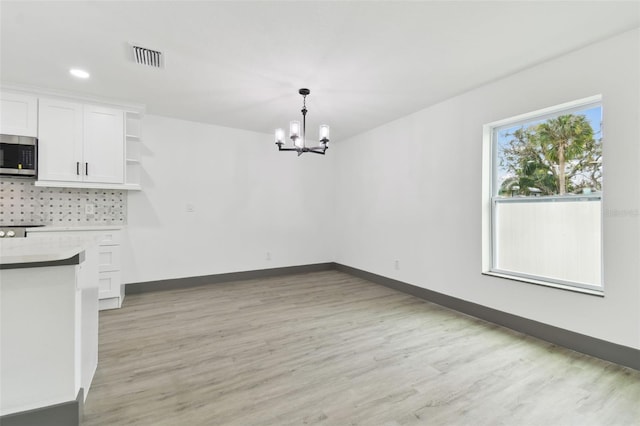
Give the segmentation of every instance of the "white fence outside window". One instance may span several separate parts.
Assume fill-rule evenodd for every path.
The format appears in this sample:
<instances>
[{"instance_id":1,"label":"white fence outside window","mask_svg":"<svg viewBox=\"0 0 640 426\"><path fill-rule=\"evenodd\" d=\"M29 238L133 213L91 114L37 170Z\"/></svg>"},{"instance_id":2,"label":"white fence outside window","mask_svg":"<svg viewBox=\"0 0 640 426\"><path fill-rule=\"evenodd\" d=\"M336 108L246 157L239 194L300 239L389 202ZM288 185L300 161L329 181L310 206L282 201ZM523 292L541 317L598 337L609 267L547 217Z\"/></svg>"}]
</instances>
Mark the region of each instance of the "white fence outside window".
<instances>
[{"instance_id":1,"label":"white fence outside window","mask_svg":"<svg viewBox=\"0 0 640 426\"><path fill-rule=\"evenodd\" d=\"M602 243L601 239L602 213L601 198L597 194L591 196L494 198L493 223L493 261L492 270L518 276L546 278L553 282L564 283L595 290L602 289Z\"/></svg>"}]
</instances>

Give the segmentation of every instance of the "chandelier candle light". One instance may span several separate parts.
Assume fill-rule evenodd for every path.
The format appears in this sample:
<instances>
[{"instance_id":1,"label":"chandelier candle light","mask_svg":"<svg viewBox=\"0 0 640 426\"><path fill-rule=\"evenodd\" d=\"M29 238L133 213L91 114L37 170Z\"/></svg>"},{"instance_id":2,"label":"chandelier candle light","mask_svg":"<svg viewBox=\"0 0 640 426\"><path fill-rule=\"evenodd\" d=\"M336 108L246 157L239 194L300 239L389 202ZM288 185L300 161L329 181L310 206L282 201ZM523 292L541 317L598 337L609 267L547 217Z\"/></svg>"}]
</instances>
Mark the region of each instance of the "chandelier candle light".
<instances>
[{"instance_id":1,"label":"chandelier candle light","mask_svg":"<svg viewBox=\"0 0 640 426\"><path fill-rule=\"evenodd\" d=\"M306 88L301 88L298 93L303 96L303 107L301 111L303 116L302 127L299 121L290 121L290 134L289 136L293 143L293 147L286 147L285 142L285 131L281 128L275 130L275 142L278 147L279 151L296 151L299 157L303 152L310 152L324 155L329 141L330 129L328 125L324 124L319 126L319 145L314 147L305 147L306 115L307 111L306 106L306 96L310 94L310 90Z\"/></svg>"}]
</instances>

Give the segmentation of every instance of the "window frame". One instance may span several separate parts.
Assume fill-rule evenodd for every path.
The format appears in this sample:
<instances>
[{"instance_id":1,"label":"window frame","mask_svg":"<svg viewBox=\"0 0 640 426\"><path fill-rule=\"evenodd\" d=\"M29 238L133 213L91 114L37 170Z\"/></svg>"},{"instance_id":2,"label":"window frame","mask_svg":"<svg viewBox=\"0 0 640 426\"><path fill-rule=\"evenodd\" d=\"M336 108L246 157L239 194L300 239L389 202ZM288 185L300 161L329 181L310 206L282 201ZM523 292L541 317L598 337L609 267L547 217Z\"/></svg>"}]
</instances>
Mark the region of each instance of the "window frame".
<instances>
[{"instance_id":1,"label":"window frame","mask_svg":"<svg viewBox=\"0 0 640 426\"><path fill-rule=\"evenodd\" d=\"M545 120L565 113L569 114L592 107L599 106L604 111L602 100L602 95L595 95L499 120L483 125L482 178L482 274L491 276L565 290L600 296L604 296L604 261L603 257L604 231L604 192L581 196L571 195L545 197L545 200L556 199L579 202L586 202L600 199L600 285L595 285L502 270L494 267L496 255L495 239L496 231L494 206L499 202L519 202L524 200L504 200L496 201L497 197L494 193L498 184L498 145L495 135L504 128L527 124L533 121ZM601 121L601 140L604 134L604 123Z\"/></svg>"}]
</instances>

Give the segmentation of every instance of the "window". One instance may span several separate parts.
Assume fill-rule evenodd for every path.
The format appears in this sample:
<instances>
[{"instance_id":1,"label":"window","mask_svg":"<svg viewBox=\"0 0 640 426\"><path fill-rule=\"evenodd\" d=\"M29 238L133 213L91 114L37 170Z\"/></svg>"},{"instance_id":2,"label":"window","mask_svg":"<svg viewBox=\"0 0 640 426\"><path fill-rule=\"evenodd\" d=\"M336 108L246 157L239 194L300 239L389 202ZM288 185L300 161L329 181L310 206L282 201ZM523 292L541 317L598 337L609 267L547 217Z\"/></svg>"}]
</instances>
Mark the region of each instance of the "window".
<instances>
[{"instance_id":1,"label":"window","mask_svg":"<svg viewBox=\"0 0 640 426\"><path fill-rule=\"evenodd\" d=\"M602 113L601 98L596 96L484 125L483 273L546 285L602 295Z\"/></svg>"}]
</instances>

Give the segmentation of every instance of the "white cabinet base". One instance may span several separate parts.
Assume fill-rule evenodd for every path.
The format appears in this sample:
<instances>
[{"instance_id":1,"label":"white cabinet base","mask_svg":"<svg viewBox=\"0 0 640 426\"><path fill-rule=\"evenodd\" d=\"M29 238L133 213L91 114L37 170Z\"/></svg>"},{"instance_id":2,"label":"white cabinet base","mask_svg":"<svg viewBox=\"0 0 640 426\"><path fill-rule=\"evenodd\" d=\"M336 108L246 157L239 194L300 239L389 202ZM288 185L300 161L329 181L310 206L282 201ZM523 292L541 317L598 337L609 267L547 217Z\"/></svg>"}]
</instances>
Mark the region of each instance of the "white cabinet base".
<instances>
[{"instance_id":1,"label":"white cabinet base","mask_svg":"<svg viewBox=\"0 0 640 426\"><path fill-rule=\"evenodd\" d=\"M115 298L111 298L101 299L99 301L99 310L103 310L118 309L122 306L123 298L117 297L113 297Z\"/></svg>"},{"instance_id":2,"label":"white cabinet base","mask_svg":"<svg viewBox=\"0 0 640 426\"><path fill-rule=\"evenodd\" d=\"M96 229L88 230L81 227L74 229L73 227L67 228L46 227L34 229L28 232L27 238L54 238L58 235L91 239L97 244L96 250L97 284L99 301L98 302L98 310L115 309L121 308L124 298L124 287L121 276L120 251L121 228L104 226L101 230Z\"/></svg>"},{"instance_id":3,"label":"white cabinet base","mask_svg":"<svg viewBox=\"0 0 640 426\"><path fill-rule=\"evenodd\" d=\"M2 353L0 364L0 375L2 379L2 397L0 401L0 416L8 415L74 401L83 386L87 393L97 364L98 344L98 316L96 308L97 290L95 283L86 281L92 274L85 262L80 265L68 265L11 269L0 270L0 322L2 326L0 337L0 346ZM93 274L98 272L94 267Z\"/></svg>"}]
</instances>

